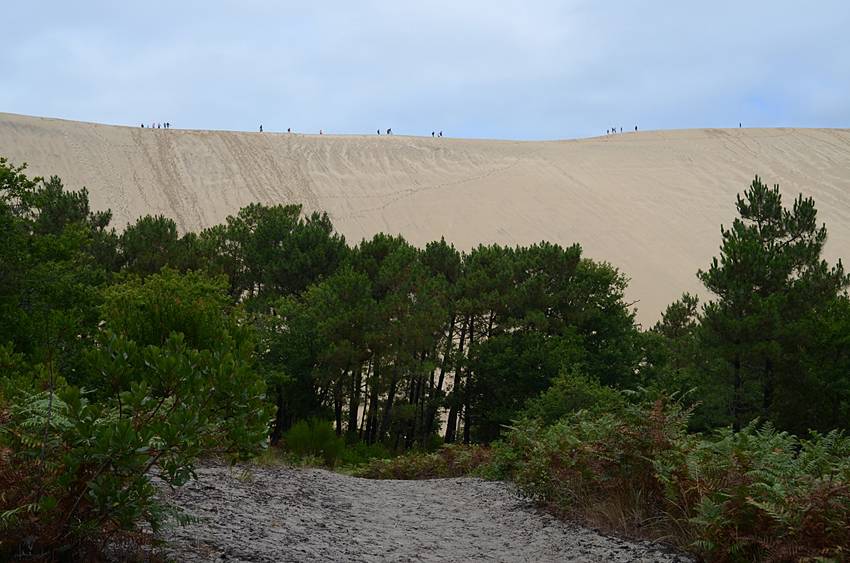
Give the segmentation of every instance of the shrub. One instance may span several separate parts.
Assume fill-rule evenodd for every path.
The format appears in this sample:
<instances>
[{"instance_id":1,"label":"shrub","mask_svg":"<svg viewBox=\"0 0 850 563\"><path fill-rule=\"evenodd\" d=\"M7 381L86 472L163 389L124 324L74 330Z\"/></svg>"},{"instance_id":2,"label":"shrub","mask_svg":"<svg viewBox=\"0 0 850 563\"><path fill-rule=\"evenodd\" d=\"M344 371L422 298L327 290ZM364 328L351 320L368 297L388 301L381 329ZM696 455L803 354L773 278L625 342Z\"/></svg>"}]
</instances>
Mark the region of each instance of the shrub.
<instances>
[{"instance_id":1,"label":"shrub","mask_svg":"<svg viewBox=\"0 0 850 563\"><path fill-rule=\"evenodd\" d=\"M658 476L667 486L669 499L685 510L686 525L692 527L697 538L693 546L698 554L708 559L794 561L806 559L841 560L846 556L850 538L850 440L836 430L825 436L817 434L810 440L800 440L786 432L777 432L769 422L758 429L754 422L735 434L730 428L719 431L712 439L699 441L683 452L680 464L657 462Z\"/></svg>"},{"instance_id":2,"label":"shrub","mask_svg":"<svg viewBox=\"0 0 850 563\"><path fill-rule=\"evenodd\" d=\"M241 309L234 306L233 299L227 294L228 282L225 276L211 277L203 272L190 272L182 274L165 266L160 273L154 274L144 279L132 274L124 274L117 283L102 290L104 301L101 311L106 327L124 335L141 346L152 344L161 347L173 332L182 333L187 344L198 349L211 348L223 330L227 330L236 341L250 340L249 330L241 317Z\"/></svg>"},{"instance_id":3,"label":"shrub","mask_svg":"<svg viewBox=\"0 0 850 563\"><path fill-rule=\"evenodd\" d=\"M421 479L455 477L474 474L490 461L490 448L482 446L444 445L434 454L420 453L414 453L392 459L380 459L367 464L354 472L356 476L375 479Z\"/></svg>"},{"instance_id":4,"label":"shrub","mask_svg":"<svg viewBox=\"0 0 850 563\"><path fill-rule=\"evenodd\" d=\"M709 561L793 561L804 560L837 561L845 558L850 539L850 440L837 431L805 441L776 430L768 423L759 429L754 422L737 433L728 427L705 439L685 432L691 411L663 396L626 409L621 415L591 416L586 410L548 427L537 421L519 421L493 449L493 461L483 469L486 476L514 479L520 491L558 511L619 533L668 541Z\"/></svg>"},{"instance_id":5,"label":"shrub","mask_svg":"<svg viewBox=\"0 0 850 563\"><path fill-rule=\"evenodd\" d=\"M382 444L377 443L370 445L363 441L358 441L346 446L343 456L343 465L355 467L363 465L379 459L388 459L393 457L393 453Z\"/></svg>"},{"instance_id":6,"label":"shrub","mask_svg":"<svg viewBox=\"0 0 850 563\"><path fill-rule=\"evenodd\" d=\"M0 505L0 554L15 552L53 559L61 556L72 558L117 536L145 541L138 524L145 520L154 534L170 519L182 524L188 520L172 507L155 501L151 475L155 470L168 486L180 486L194 476L194 463L200 454L229 453L242 460L266 448L270 412L263 406L263 384L250 368L250 347L238 347L225 333L212 350L195 351L184 344L182 335L172 334L162 348L150 346L141 351L133 342L111 332L103 332L87 359L92 370L105 380L114 393L102 403L92 403L78 387L58 385L54 376L48 389L40 392L24 378L4 379L8 401L0 412L0 483L3 489ZM42 379L51 366L37 366L32 381Z\"/></svg>"},{"instance_id":7,"label":"shrub","mask_svg":"<svg viewBox=\"0 0 850 563\"><path fill-rule=\"evenodd\" d=\"M345 438L337 436L332 423L315 418L308 420L303 420L294 424L284 436L288 450L299 456L313 456L323 459L326 465L332 467L342 458L345 447Z\"/></svg>"},{"instance_id":8,"label":"shrub","mask_svg":"<svg viewBox=\"0 0 850 563\"><path fill-rule=\"evenodd\" d=\"M551 424L563 417L581 410L587 410L595 414L622 412L627 403L624 394L617 390L603 385L597 380L582 373L577 368L572 368L562 371L555 379L552 385L538 397L527 402L525 412L527 416L542 419L544 423Z\"/></svg>"}]
</instances>

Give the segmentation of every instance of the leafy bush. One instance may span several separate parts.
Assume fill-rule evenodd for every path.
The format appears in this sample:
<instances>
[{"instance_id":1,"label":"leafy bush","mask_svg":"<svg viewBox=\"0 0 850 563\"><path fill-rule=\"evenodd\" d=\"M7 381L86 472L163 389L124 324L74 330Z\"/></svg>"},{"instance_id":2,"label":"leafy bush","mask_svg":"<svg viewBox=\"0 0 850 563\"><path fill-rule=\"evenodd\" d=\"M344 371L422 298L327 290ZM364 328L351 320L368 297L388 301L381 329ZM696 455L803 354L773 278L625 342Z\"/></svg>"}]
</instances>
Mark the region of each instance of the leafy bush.
<instances>
[{"instance_id":1,"label":"leafy bush","mask_svg":"<svg viewBox=\"0 0 850 563\"><path fill-rule=\"evenodd\" d=\"M383 445L378 443L370 445L363 441L358 441L346 446L343 455L343 464L347 466L355 467L363 465L379 459L390 459L394 454Z\"/></svg>"},{"instance_id":2,"label":"leafy bush","mask_svg":"<svg viewBox=\"0 0 850 563\"><path fill-rule=\"evenodd\" d=\"M642 407L628 406L622 415L594 415L587 411L581 411L550 426L544 426L538 421L521 421L507 433L502 443L494 448L494 466L490 474L514 479L521 492L574 517L587 518L591 510L598 512L593 518L600 525L626 534L647 533L641 527L663 512L664 487L656 478L652 460L665 455L683 435L689 413L670 400L660 399Z\"/></svg>"},{"instance_id":3,"label":"leafy bush","mask_svg":"<svg viewBox=\"0 0 850 563\"><path fill-rule=\"evenodd\" d=\"M237 346L225 332L213 349L200 351L187 347L181 334L172 334L161 348L150 345L141 351L132 341L108 331L99 335L97 348L88 353L89 367L105 380L114 393L102 403L91 403L80 388L60 385L54 376L48 389L39 392L26 378L4 379L5 402L0 413L0 481L3 491L0 507L0 555L18 552L49 558L78 556L80 550L121 534L143 541L138 524L145 520L155 534L168 520L187 521L178 511L154 500L153 472L170 486L181 486L194 476L194 462L200 454L229 453L242 460L266 448L270 413L263 404L263 382L250 370L251 351L249 345ZM38 381L51 366L36 366L32 379Z\"/></svg>"},{"instance_id":4,"label":"leafy bush","mask_svg":"<svg viewBox=\"0 0 850 563\"><path fill-rule=\"evenodd\" d=\"M542 419L544 423L550 424L563 417L581 410L587 410L593 413L609 413L622 411L627 403L624 395L619 391L603 385L597 380L580 372L575 368L563 371L559 374L548 389L541 393L539 397L531 400L526 404L525 414L530 417Z\"/></svg>"},{"instance_id":5,"label":"leafy bush","mask_svg":"<svg viewBox=\"0 0 850 563\"><path fill-rule=\"evenodd\" d=\"M375 479L420 479L456 477L473 474L490 461L490 448L481 446L445 445L436 452L432 454L415 453L391 459L376 460L355 471L356 476Z\"/></svg>"},{"instance_id":6,"label":"leafy bush","mask_svg":"<svg viewBox=\"0 0 850 563\"><path fill-rule=\"evenodd\" d=\"M300 456L313 456L323 459L326 465L333 467L342 458L345 447L345 438L337 436L332 423L314 418L303 420L296 423L285 433L284 437L288 450Z\"/></svg>"},{"instance_id":7,"label":"leafy bush","mask_svg":"<svg viewBox=\"0 0 850 563\"><path fill-rule=\"evenodd\" d=\"M249 339L248 330L239 315L241 311L234 306L233 299L227 294L228 282L224 275L212 278L203 272L190 272L182 274L165 266L160 273L151 275L144 279L132 274L123 276L118 283L103 290L104 303L101 309L106 326L143 346L150 344L161 346L173 332L182 333L187 344L197 349L211 348L222 330L227 330L236 341Z\"/></svg>"},{"instance_id":8,"label":"leafy bush","mask_svg":"<svg viewBox=\"0 0 850 563\"><path fill-rule=\"evenodd\" d=\"M547 427L534 420L517 423L493 449L493 461L479 473L493 477L514 479L520 491L559 511L620 533L669 541L709 561L752 561L843 560L850 544L850 440L837 431L805 441L777 431L768 423L758 430L754 422L737 433L728 427L705 439L685 432L691 411L664 397L627 408L622 415L592 416L586 411Z\"/></svg>"},{"instance_id":9,"label":"leafy bush","mask_svg":"<svg viewBox=\"0 0 850 563\"><path fill-rule=\"evenodd\" d=\"M658 478L666 484L668 500L685 510L685 523L693 529L698 539L693 546L698 554L711 559L794 561L805 559L842 560L850 543L850 439L835 431L825 436L817 434L810 440L800 440L786 432L777 432L769 422L759 430L754 422L735 434L730 428L719 431L713 439L697 441L681 451L677 465L669 459L656 460Z\"/></svg>"}]
</instances>

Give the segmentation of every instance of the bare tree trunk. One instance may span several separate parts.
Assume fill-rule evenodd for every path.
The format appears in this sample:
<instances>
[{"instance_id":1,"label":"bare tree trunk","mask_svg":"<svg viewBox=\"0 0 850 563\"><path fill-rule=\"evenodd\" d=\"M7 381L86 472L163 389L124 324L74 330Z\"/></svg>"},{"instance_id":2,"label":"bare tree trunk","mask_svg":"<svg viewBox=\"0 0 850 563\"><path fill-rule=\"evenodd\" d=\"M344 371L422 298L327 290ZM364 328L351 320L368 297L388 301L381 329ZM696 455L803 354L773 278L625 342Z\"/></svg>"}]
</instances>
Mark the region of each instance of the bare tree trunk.
<instances>
[{"instance_id":1,"label":"bare tree trunk","mask_svg":"<svg viewBox=\"0 0 850 563\"><path fill-rule=\"evenodd\" d=\"M400 378L400 370L397 363L399 358L396 358L396 364L394 367L393 376L387 398L385 408L380 430L378 434L378 441L382 442L386 434L389 425L394 399L396 393L398 382Z\"/></svg>"},{"instance_id":2,"label":"bare tree trunk","mask_svg":"<svg viewBox=\"0 0 850 563\"><path fill-rule=\"evenodd\" d=\"M347 433L353 433L357 432L357 418L360 402L360 389L362 382L362 364L358 364L352 375L352 383L350 393L348 422Z\"/></svg>"},{"instance_id":3,"label":"bare tree trunk","mask_svg":"<svg viewBox=\"0 0 850 563\"><path fill-rule=\"evenodd\" d=\"M455 321L455 315L452 315L450 322L446 346L440 368L440 375L436 386L432 386L431 392L435 398L439 396L442 390L446 372L446 366L449 361L453 344ZM426 440L432 429L435 421L439 406L435 400L433 405L429 406L425 419L423 431L423 435ZM432 384L433 382L433 371L432 373Z\"/></svg>"},{"instance_id":4,"label":"bare tree trunk","mask_svg":"<svg viewBox=\"0 0 850 563\"><path fill-rule=\"evenodd\" d=\"M368 418L367 417L366 438L367 444L372 445L375 441L377 434L378 404L378 393L379 387L378 382L379 376L379 361L376 360L373 364L373 373Z\"/></svg>"},{"instance_id":5,"label":"bare tree trunk","mask_svg":"<svg viewBox=\"0 0 850 563\"><path fill-rule=\"evenodd\" d=\"M454 384L452 392L452 399L447 421L445 440L446 444L455 442L455 434L457 426L458 407L460 391L462 356L463 356L466 332L466 319L461 326L461 330L457 361L455 367L455 371Z\"/></svg>"},{"instance_id":6,"label":"bare tree trunk","mask_svg":"<svg viewBox=\"0 0 850 563\"><path fill-rule=\"evenodd\" d=\"M463 443L467 446L470 442L471 415L470 410L470 400L469 381L470 377L469 370L467 370L466 379L467 379L463 394L464 400L464 407L463 411L464 415L464 420ZM470 317L469 336L469 347L472 348L474 341L474 315Z\"/></svg>"},{"instance_id":7,"label":"bare tree trunk","mask_svg":"<svg viewBox=\"0 0 850 563\"><path fill-rule=\"evenodd\" d=\"M742 390L740 371L740 359L736 356L733 361L733 402L732 406L733 430L738 433L741 429L741 417L743 409Z\"/></svg>"}]
</instances>

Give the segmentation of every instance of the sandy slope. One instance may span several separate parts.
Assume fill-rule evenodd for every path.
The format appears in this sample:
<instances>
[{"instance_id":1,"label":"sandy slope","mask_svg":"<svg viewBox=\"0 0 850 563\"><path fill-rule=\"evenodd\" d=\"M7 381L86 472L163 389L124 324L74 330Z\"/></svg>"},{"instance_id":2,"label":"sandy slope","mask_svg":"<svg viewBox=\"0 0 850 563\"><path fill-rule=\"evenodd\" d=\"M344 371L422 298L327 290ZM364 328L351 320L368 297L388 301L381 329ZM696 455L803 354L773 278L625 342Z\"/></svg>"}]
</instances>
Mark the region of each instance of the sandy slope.
<instances>
[{"instance_id":1,"label":"sandy slope","mask_svg":"<svg viewBox=\"0 0 850 563\"><path fill-rule=\"evenodd\" d=\"M167 501L202 519L201 523L174 530L168 538L173 548L167 550L174 560L189 563L205 561L254 562L484 562L488 563L515 562L552 563L564 561L591 562L684 563L691 560L656 544L623 540L564 523L536 510L530 502L520 499L507 484L467 478L414 481L374 481L355 478L316 469L304 470L279 467L228 470L222 466L199 468L199 479L166 496Z\"/></svg>"},{"instance_id":2,"label":"sandy slope","mask_svg":"<svg viewBox=\"0 0 850 563\"><path fill-rule=\"evenodd\" d=\"M86 186L95 209L112 208L118 229L146 213L172 216L182 231L201 229L221 222L247 203L303 203L307 211L327 210L337 230L353 243L381 231L401 235L420 247L443 236L463 251L479 244L526 245L545 239L566 246L578 241L590 258L609 261L632 279L627 298L637 302L639 321L652 325L666 306L684 291L700 292L695 273L718 254L720 224L729 225L735 217L735 196L746 188L756 174L770 184L779 183L788 203L801 192L814 198L831 237L826 253L831 262L848 254L850 239L850 130L797 129L741 129L632 132L582 140L526 142L395 136L348 136L168 130L110 126L0 113L0 154L16 164L27 161L31 175L59 175L71 190Z\"/></svg>"}]
</instances>

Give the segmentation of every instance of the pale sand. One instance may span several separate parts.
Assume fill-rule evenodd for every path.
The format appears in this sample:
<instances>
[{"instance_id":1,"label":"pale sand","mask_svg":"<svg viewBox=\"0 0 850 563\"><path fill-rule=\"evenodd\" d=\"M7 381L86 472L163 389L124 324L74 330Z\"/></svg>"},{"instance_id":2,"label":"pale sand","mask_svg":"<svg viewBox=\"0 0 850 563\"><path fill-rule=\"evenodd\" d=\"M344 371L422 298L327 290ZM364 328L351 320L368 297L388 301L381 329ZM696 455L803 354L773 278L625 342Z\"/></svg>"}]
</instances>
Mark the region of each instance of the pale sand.
<instances>
[{"instance_id":1,"label":"pale sand","mask_svg":"<svg viewBox=\"0 0 850 563\"><path fill-rule=\"evenodd\" d=\"M850 130L804 129L728 129L631 132L581 140L530 142L374 135L348 136L170 130L111 126L0 113L0 154L17 164L27 161L30 175L60 175L68 189L88 188L94 209L112 208L117 229L145 214L160 214L173 218L182 232L217 225L249 203L303 203L306 211L327 211L335 227L352 245L379 232L402 235L417 247L442 237L464 252L480 244L527 245L545 240L565 246L579 242L589 258L610 262L631 279L626 300L637 302L638 319L646 327L654 323L666 306L686 291L707 297L695 274L719 254L721 224L729 226L736 216L735 201L757 174L768 184L779 183L787 206L801 193L813 197L830 234L825 256L832 264L850 248Z\"/></svg>"},{"instance_id":2,"label":"pale sand","mask_svg":"<svg viewBox=\"0 0 850 563\"><path fill-rule=\"evenodd\" d=\"M167 501L202 519L201 523L177 529L167 536L172 546L166 551L173 560L189 563L205 561L252 562L480 562L493 563L510 562L553 563L565 561L594 562L684 563L692 559L671 552L662 545L621 539L559 521L517 496L508 484L468 478L410 481L371 481L315 469L251 468L248 474L238 467L209 466L198 469L199 479L166 496Z\"/></svg>"}]
</instances>

